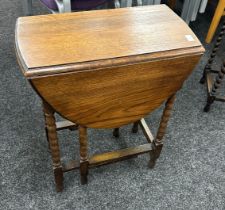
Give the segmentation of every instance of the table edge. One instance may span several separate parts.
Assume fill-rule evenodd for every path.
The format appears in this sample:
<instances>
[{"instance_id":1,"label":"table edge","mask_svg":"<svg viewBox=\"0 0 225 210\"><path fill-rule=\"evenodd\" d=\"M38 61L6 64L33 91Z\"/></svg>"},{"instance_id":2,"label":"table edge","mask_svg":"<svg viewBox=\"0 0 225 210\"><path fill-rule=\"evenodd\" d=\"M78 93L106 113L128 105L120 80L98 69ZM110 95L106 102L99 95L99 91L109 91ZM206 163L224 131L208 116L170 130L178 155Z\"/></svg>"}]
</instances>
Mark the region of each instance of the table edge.
<instances>
[{"instance_id":1,"label":"table edge","mask_svg":"<svg viewBox=\"0 0 225 210\"><path fill-rule=\"evenodd\" d=\"M29 79L30 78L35 78L45 76L58 75L56 74L79 72L90 71L110 68L122 66L132 65L140 63L144 63L149 62L160 60L171 59L195 55L202 55L205 51L204 47L200 45L200 46L193 47L168 51L152 53L138 55L106 59L76 63L66 64L61 65L31 68L28 68L22 58L22 57L16 41L15 47L16 49L17 60L25 77Z\"/></svg>"}]
</instances>

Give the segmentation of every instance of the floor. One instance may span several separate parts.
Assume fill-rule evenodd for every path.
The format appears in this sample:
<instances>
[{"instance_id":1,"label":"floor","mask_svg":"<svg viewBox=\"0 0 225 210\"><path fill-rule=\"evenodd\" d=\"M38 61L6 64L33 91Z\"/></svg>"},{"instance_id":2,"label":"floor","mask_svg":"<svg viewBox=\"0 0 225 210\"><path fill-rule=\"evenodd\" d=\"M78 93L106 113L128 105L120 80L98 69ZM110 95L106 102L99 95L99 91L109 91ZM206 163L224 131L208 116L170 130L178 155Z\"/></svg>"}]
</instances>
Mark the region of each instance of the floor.
<instances>
[{"instance_id":1,"label":"floor","mask_svg":"<svg viewBox=\"0 0 225 210\"><path fill-rule=\"evenodd\" d=\"M203 108L206 101L206 87L198 83L212 45L206 45L207 52L202 58L199 64L185 83L183 89L178 93L173 114L165 138L165 145L161 156L154 170L148 169L147 164L149 156L143 155L134 159L89 170L89 184L83 187L80 183L78 171L72 171L65 175L64 191L56 194L55 189L50 157L45 136L41 102L21 73L17 64L14 49L14 30L17 17L23 15L21 0L0 1L0 117L0 209L4 210L13 209L19 210L34 209L79 209L83 210L88 209L172 209L186 209L220 210L225 209L225 137L225 107L223 103L215 102L209 113L204 113ZM146 141L141 134L130 134L131 126L122 127L120 139L112 138L112 130L89 130L90 148L90 153L97 153L140 143ZM62 131L59 135L63 158L64 161L78 156L78 137L75 131ZM212 14L208 12L199 16L197 21L191 24L192 28L203 43ZM155 134L162 110L162 109L161 107L146 119ZM43 14L48 13L39 2L35 2L35 14ZM220 66L218 61L216 66Z\"/></svg>"}]
</instances>

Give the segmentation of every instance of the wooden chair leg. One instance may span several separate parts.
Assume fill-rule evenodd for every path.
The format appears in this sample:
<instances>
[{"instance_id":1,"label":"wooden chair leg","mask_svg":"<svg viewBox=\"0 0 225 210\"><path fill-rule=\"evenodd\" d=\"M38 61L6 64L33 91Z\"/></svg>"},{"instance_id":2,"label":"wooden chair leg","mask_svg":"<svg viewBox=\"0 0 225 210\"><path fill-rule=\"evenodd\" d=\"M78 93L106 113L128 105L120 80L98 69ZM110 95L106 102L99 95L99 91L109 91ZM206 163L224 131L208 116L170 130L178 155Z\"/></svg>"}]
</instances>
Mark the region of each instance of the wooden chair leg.
<instances>
[{"instance_id":1,"label":"wooden chair leg","mask_svg":"<svg viewBox=\"0 0 225 210\"><path fill-rule=\"evenodd\" d=\"M88 178L87 180L88 171L88 167L89 163L88 158L88 152L87 135L87 128L85 127L79 126L79 133L80 151L80 168L81 184L87 184Z\"/></svg>"},{"instance_id":2,"label":"wooden chair leg","mask_svg":"<svg viewBox=\"0 0 225 210\"><path fill-rule=\"evenodd\" d=\"M223 0L219 0L219 2L216 9L213 19L210 26L209 30L207 34L206 41L206 43L210 43L211 42L217 28L219 24L221 18L224 12L225 6L225 1Z\"/></svg>"},{"instance_id":3,"label":"wooden chair leg","mask_svg":"<svg viewBox=\"0 0 225 210\"><path fill-rule=\"evenodd\" d=\"M224 61L222 66L216 77L216 79L213 85L211 93L213 96L216 96L217 89L220 88L222 82L224 78L225 72L225 61Z\"/></svg>"},{"instance_id":4,"label":"wooden chair leg","mask_svg":"<svg viewBox=\"0 0 225 210\"><path fill-rule=\"evenodd\" d=\"M139 132L138 131L138 129L139 121L138 121L134 123L132 128L132 132L135 133Z\"/></svg>"},{"instance_id":5,"label":"wooden chair leg","mask_svg":"<svg viewBox=\"0 0 225 210\"><path fill-rule=\"evenodd\" d=\"M216 53L218 50L221 44L223 36L224 36L225 32L225 20L222 26L221 30L215 44L209 59L208 62L205 67L203 73L203 75L200 81L201 84L204 84L206 80L206 77L207 73L211 71L212 64L215 58L216 54Z\"/></svg>"},{"instance_id":6,"label":"wooden chair leg","mask_svg":"<svg viewBox=\"0 0 225 210\"><path fill-rule=\"evenodd\" d=\"M207 112L211 109L210 108L211 104L215 101L217 93L218 88L219 89L224 78L225 72L225 61L224 61L222 66L216 77L215 82L213 84L211 92L208 94L207 103L205 107L204 106L204 111Z\"/></svg>"},{"instance_id":7,"label":"wooden chair leg","mask_svg":"<svg viewBox=\"0 0 225 210\"><path fill-rule=\"evenodd\" d=\"M153 149L154 150L150 151L150 156L149 167L152 168L155 166L156 161L159 157L163 146L163 138L165 134L167 126L167 124L169 120L172 109L175 99L175 94L168 99L165 105L165 109L164 109L160 124L157 134L156 138L153 143Z\"/></svg>"},{"instance_id":8,"label":"wooden chair leg","mask_svg":"<svg viewBox=\"0 0 225 210\"><path fill-rule=\"evenodd\" d=\"M63 190L63 173L62 166L60 158L60 153L57 134L56 128L56 124L54 114L54 110L45 102L43 102L44 112L45 119L46 125L47 135L49 142L53 164L53 168L56 186L56 190L59 192Z\"/></svg>"}]
</instances>

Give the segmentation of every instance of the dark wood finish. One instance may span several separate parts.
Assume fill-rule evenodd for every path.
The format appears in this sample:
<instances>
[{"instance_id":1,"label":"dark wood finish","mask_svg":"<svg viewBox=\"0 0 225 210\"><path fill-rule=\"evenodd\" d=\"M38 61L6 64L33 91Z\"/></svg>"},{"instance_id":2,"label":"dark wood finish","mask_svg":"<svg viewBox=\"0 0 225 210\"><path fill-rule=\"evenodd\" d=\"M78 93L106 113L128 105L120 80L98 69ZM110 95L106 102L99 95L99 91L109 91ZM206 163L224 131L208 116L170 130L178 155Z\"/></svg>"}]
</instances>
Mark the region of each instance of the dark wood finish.
<instances>
[{"instance_id":1,"label":"dark wood finish","mask_svg":"<svg viewBox=\"0 0 225 210\"><path fill-rule=\"evenodd\" d=\"M163 145L163 138L165 134L167 126L167 124L169 120L172 109L174 102L175 98L175 94L174 94L167 100L163 114L161 119L159 128L157 134L156 138L154 141L154 149L150 152L150 156L149 167L152 168L155 166L155 163L158 158L159 158Z\"/></svg>"},{"instance_id":2,"label":"dark wood finish","mask_svg":"<svg viewBox=\"0 0 225 210\"><path fill-rule=\"evenodd\" d=\"M85 184L87 183L88 167L89 162L88 159L88 152L87 135L87 128L82 126L79 126L79 135L80 151L80 170L81 180L81 184Z\"/></svg>"},{"instance_id":3,"label":"dark wood finish","mask_svg":"<svg viewBox=\"0 0 225 210\"><path fill-rule=\"evenodd\" d=\"M172 109L175 99L175 94L171 96L167 101L165 105L165 107L160 124L157 134L155 142L156 145L162 144L162 142L167 126L167 124L169 120Z\"/></svg>"},{"instance_id":4,"label":"dark wood finish","mask_svg":"<svg viewBox=\"0 0 225 210\"><path fill-rule=\"evenodd\" d=\"M165 5L151 6L98 11L81 12L64 14L18 18L16 30L16 51L19 64L24 74L30 82L35 90L44 101L45 107L46 129L52 154L54 172L58 191L62 190L62 173L80 168L81 184L87 184L88 168L127 159L151 151L151 160L154 164L160 153L162 145L162 139L168 119L174 96L167 103L157 137L155 141L143 117L150 113L157 108L172 95L176 93L182 86L184 81L193 70L204 50L200 42L187 25ZM114 136L119 137L119 127L133 123L133 132L137 132L139 125L149 143L135 147L94 155L89 157L88 152L87 128L114 128ZM56 132L62 129L76 129L79 124L80 161L73 160L63 165L61 165L58 141ZM54 112L58 113L68 121L55 123ZM187 35L193 37L192 41L188 40Z\"/></svg>"},{"instance_id":5,"label":"dark wood finish","mask_svg":"<svg viewBox=\"0 0 225 210\"><path fill-rule=\"evenodd\" d=\"M54 114L54 110L45 102L43 102L44 112L45 119L47 131L47 134L52 157L53 165L54 176L55 176L56 189L58 192L63 190L63 175L62 166L60 158L60 153L58 141L55 119Z\"/></svg>"},{"instance_id":6,"label":"dark wood finish","mask_svg":"<svg viewBox=\"0 0 225 210\"><path fill-rule=\"evenodd\" d=\"M86 128L79 127L83 130L80 133L80 144L82 149L80 149L82 156L80 163L80 165L78 161L74 160L63 166L63 172L65 172L80 168L82 176L81 175L81 180L83 184L87 183L88 168L99 166L112 163L130 158L136 157L138 155L150 152L151 159L149 163L150 168L153 168L157 159L160 155L162 148L163 144L162 140L164 135L166 131L167 124L170 116L173 104L175 99L175 94L167 100L165 107L160 124L156 139L155 140L144 119L142 119L139 121L135 122L135 126L141 125L140 126L148 142L148 144L141 145L134 147L119 150L91 156L90 158L87 158L87 137ZM82 159L86 163L82 169L81 165Z\"/></svg>"},{"instance_id":7,"label":"dark wood finish","mask_svg":"<svg viewBox=\"0 0 225 210\"><path fill-rule=\"evenodd\" d=\"M211 94L215 96L216 96L217 89L221 86L222 80L224 79L225 69L225 60L222 65L221 69L218 73L216 77L216 79L212 87Z\"/></svg>"},{"instance_id":8,"label":"dark wood finish","mask_svg":"<svg viewBox=\"0 0 225 210\"><path fill-rule=\"evenodd\" d=\"M65 130L63 129L68 129L72 131L77 130L78 126L79 125L75 125L77 124L71 122L67 120L62 121L56 122L56 131ZM47 138L49 149L50 147L49 143L48 130L46 126L45 126L46 138Z\"/></svg>"},{"instance_id":9,"label":"dark wood finish","mask_svg":"<svg viewBox=\"0 0 225 210\"><path fill-rule=\"evenodd\" d=\"M129 159L130 158L137 157L137 156L145 153L149 153L152 149L152 145L150 144L145 144L134 147L128 148L110 152L108 152L101 154L97 154L90 157L88 162L88 167L90 168L104 165L109 164L123 160ZM73 161L69 161L67 164L63 165L63 172L67 172L75 169L79 169L80 167L80 162L76 160L71 160Z\"/></svg>"},{"instance_id":10,"label":"dark wood finish","mask_svg":"<svg viewBox=\"0 0 225 210\"><path fill-rule=\"evenodd\" d=\"M206 104L204 108L204 112L208 112L210 109L210 108L214 101L220 101L225 102L225 97L221 96L220 97L217 93L217 90L221 85L223 78L224 80L225 68L225 60L220 70L214 70L212 69L212 65L216 56L216 54L221 44L223 38L225 34L225 20L221 28L221 30L215 44L207 63L204 69L202 77L200 81L200 83L204 84L206 80L207 89L207 93L208 95ZM216 74L216 78L214 80L213 74Z\"/></svg>"},{"instance_id":11,"label":"dark wood finish","mask_svg":"<svg viewBox=\"0 0 225 210\"><path fill-rule=\"evenodd\" d=\"M224 61L220 71L218 73L216 77L215 82L212 78L208 72L207 78L208 94L208 96L206 106L204 107L204 111L207 112L211 109L210 108L211 105L215 100L225 102L225 98L223 97L218 96L217 91L219 89L224 78L225 72L225 61Z\"/></svg>"}]
</instances>

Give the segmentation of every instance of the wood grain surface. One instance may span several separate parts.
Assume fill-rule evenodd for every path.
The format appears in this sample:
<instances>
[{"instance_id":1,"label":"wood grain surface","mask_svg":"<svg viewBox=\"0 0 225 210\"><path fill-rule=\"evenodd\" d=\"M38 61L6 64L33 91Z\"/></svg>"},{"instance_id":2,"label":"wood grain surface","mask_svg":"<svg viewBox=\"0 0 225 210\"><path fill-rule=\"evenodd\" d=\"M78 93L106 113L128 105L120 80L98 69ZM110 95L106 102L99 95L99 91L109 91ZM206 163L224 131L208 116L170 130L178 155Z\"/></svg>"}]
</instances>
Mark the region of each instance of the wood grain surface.
<instances>
[{"instance_id":1,"label":"wood grain surface","mask_svg":"<svg viewBox=\"0 0 225 210\"><path fill-rule=\"evenodd\" d=\"M16 48L18 60L25 75L30 81L37 93L55 110L65 118L81 126L95 128L116 128L139 120L162 104L167 99L181 88L183 83L197 63L204 50L200 42L187 25L165 5L150 6L98 11L81 12L68 14L49 15L20 18L17 23L16 34Z\"/></svg>"},{"instance_id":2,"label":"wood grain surface","mask_svg":"<svg viewBox=\"0 0 225 210\"><path fill-rule=\"evenodd\" d=\"M77 73L68 73L52 76L39 77L31 80L39 93L47 102L53 106L56 111L69 120L75 123L85 126L95 128L112 128L119 127L126 124L137 121L158 107L171 95L181 88L184 81L191 72L201 56L194 56L170 59L119 67L94 71L85 71Z\"/></svg>"},{"instance_id":3,"label":"wood grain surface","mask_svg":"<svg viewBox=\"0 0 225 210\"><path fill-rule=\"evenodd\" d=\"M22 17L17 20L16 37L17 49L28 72L36 68L86 62L132 56L162 52L174 50L201 46L201 44L188 26L170 9L165 5L157 5L153 6L147 6L95 11L79 12L67 14L47 15L28 17ZM193 41L188 41L186 35L192 35Z\"/></svg>"},{"instance_id":4,"label":"wood grain surface","mask_svg":"<svg viewBox=\"0 0 225 210\"><path fill-rule=\"evenodd\" d=\"M69 171L79 167L82 185L87 183L88 167L97 166L137 156L139 154L150 152L149 168L153 168L162 148L162 139L164 134L176 93L182 86L184 81L193 70L204 50L200 42L186 24L165 5L143 7L64 14L18 18L16 30L16 50L18 61L24 74L29 80L32 86L43 100L47 134L51 151L57 191L63 191L63 172ZM133 133L138 131L138 122L149 143L135 147L92 156L88 156L87 128L115 128L114 136L118 136L119 132L118 127L134 122ZM58 141L56 131L65 128L71 128L79 128L80 156L80 163L73 161L63 167L61 163ZM153 140L153 136L142 118L158 107L167 100L156 140ZM56 124L54 116L55 111L71 122L66 121Z\"/></svg>"}]
</instances>

